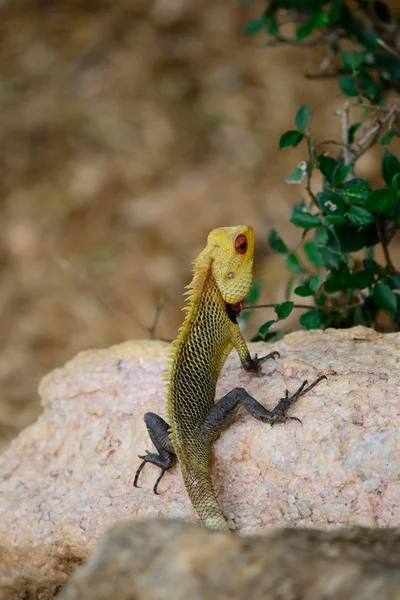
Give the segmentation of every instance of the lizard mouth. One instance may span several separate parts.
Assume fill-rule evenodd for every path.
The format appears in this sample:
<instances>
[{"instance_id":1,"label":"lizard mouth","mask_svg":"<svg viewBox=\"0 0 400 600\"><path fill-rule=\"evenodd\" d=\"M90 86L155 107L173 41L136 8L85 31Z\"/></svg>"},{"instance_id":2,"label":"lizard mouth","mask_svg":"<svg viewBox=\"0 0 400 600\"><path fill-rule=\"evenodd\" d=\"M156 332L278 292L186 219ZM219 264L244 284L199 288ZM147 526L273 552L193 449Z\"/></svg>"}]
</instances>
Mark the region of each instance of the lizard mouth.
<instances>
[{"instance_id":1,"label":"lizard mouth","mask_svg":"<svg viewBox=\"0 0 400 600\"><path fill-rule=\"evenodd\" d=\"M244 299L243 299L237 303L233 304L230 304L226 303L226 311L229 318L233 323L237 324L237 318L240 314L243 308L244 303Z\"/></svg>"}]
</instances>

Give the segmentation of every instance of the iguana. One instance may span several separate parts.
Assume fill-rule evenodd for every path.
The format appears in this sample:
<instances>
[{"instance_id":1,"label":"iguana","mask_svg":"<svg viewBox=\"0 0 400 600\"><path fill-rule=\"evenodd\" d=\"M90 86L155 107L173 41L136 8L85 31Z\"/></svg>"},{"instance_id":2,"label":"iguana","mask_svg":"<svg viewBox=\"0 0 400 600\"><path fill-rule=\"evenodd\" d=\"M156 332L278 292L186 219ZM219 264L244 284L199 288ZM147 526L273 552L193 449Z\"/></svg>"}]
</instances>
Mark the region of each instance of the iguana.
<instances>
[{"instance_id":1,"label":"iguana","mask_svg":"<svg viewBox=\"0 0 400 600\"><path fill-rule=\"evenodd\" d=\"M193 506L206 526L212 529L225 530L230 529L218 502L211 480L211 444L232 419L239 405L243 405L253 417L263 422L273 424L300 419L286 416L286 411L299 397L304 395L322 380L324 376L319 377L310 386L306 380L291 397L286 389L285 395L271 411L267 410L243 388L235 388L215 403L215 395L217 380L223 365L232 348L237 350L243 368L250 372L259 372L263 361L279 357L279 352L273 352L263 357L251 357L237 322L245 297L250 290L253 274L254 234L251 226L237 226L215 229L209 233L206 247L194 262L193 279L187 288L188 304L184 309L187 313L176 340L173 344L167 376L168 386L166 411L169 424L155 413L145 413L144 419L151 439L158 453L146 451L135 477L133 486L138 487L138 478L145 464L151 463L162 469L152 491L157 494L158 485L165 472L179 460L184 483Z\"/></svg>"}]
</instances>

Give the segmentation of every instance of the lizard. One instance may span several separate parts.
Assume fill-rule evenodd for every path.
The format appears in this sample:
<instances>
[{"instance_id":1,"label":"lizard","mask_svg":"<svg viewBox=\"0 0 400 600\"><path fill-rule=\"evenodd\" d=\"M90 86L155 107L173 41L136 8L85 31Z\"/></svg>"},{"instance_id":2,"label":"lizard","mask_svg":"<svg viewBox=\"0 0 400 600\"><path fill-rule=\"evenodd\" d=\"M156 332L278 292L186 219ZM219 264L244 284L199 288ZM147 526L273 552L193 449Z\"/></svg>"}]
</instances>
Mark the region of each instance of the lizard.
<instances>
[{"instance_id":1,"label":"lizard","mask_svg":"<svg viewBox=\"0 0 400 600\"><path fill-rule=\"evenodd\" d=\"M291 396L287 389L285 395L272 410L267 410L241 386L234 389L215 402L216 385L222 367L231 350L235 348L245 371L259 373L262 365L266 360L280 358L276 351L262 357L251 357L237 320L251 286L253 277L254 233L250 225L216 228L209 233L206 247L194 262L192 282L186 288L187 304L184 308L186 316L176 339L172 345L166 379L168 385L166 407L168 423L157 414L149 412L143 416L151 440L157 451L138 456L143 460L136 472L133 484L137 488L141 471L147 463L155 464L161 470L152 490L158 495L158 485L167 470L179 462L186 490L193 506L205 526L215 530L229 530L228 522L224 516L211 481L211 445L228 425L241 404L254 418L271 425L299 419L285 415L289 407L326 377L321 375L310 386L306 380Z\"/></svg>"}]
</instances>

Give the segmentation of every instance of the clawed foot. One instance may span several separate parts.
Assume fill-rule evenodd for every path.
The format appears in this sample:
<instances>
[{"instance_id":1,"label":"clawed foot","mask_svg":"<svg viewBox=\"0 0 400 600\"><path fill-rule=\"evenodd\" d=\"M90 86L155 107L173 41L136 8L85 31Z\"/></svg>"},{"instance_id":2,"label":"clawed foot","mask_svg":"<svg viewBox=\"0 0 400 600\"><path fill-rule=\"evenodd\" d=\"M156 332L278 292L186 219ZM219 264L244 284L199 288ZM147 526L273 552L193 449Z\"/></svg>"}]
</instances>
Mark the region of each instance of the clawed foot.
<instances>
[{"instance_id":1,"label":"clawed foot","mask_svg":"<svg viewBox=\"0 0 400 600\"><path fill-rule=\"evenodd\" d=\"M136 472L133 484L134 487L139 488L138 482L140 474L144 467L146 463L150 463L156 465L161 469L161 473L157 479L153 488L153 492L157 495L159 495L158 489L158 485L165 473L169 467L164 465L159 455L149 452L146 448L145 455L137 455L142 461Z\"/></svg>"},{"instance_id":2,"label":"clawed foot","mask_svg":"<svg viewBox=\"0 0 400 600\"><path fill-rule=\"evenodd\" d=\"M266 361L271 359L274 360L281 357L280 356L279 352L275 351L274 351L269 354L263 357L259 358L257 354L255 354L254 358L251 358L251 363L247 366L245 367L247 371L251 372L260 373L261 371L261 365Z\"/></svg>"},{"instance_id":3,"label":"clawed foot","mask_svg":"<svg viewBox=\"0 0 400 600\"><path fill-rule=\"evenodd\" d=\"M307 393L323 380L328 378L324 375L322 375L309 385L307 379L303 382L296 392L289 396L289 392L286 388L285 393L285 397L280 400L278 404L275 408L273 412L275 416L274 421L270 423L272 426L277 423L283 423L292 420L294 420L302 424L302 422L299 418L295 417L290 417L285 414L289 407L302 396Z\"/></svg>"}]
</instances>

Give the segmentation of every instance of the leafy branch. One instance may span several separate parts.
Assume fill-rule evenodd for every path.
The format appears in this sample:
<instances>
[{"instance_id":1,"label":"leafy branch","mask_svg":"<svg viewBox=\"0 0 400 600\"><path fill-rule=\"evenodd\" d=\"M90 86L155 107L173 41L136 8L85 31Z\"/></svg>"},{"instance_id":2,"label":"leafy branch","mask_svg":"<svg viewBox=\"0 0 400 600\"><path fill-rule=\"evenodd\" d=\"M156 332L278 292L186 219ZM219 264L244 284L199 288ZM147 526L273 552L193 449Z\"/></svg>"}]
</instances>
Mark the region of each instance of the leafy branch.
<instances>
[{"instance_id":1,"label":"leafy branch","mask_svg":"<svg viewBox=\"0 0 400 600\"><path fill-rule=\"evenodd\" d=\"M328 49L319 68L319 76L335 76L345 98L342 108L333 113L341 119L338 138L316 139L312 133L310 108L302 105L295 114L295 127L283 133L279 142L280 150L304 144L305 157L286 178L287 184L304 184L305 195L302 201L294 205L290 222L302 230L299 243L293 248L289 248L274 228L269 233L269 245L283 256L290 275L286 291L286 301L274 307L278 318L263 323L256 338L269 339L278 332L269 329L282 319L282 306L287 317L294 308L305 311L298 320L304 328L347 327L359 324L378 327L381 313L388 314L392 330L400 329L400 274L390 255L390 245L400 224L400 160L385 148L381 164L383 185L374 190L368 180L357 176L358 160L374 147L388 146L399 134L400 105L389 95L400 88L399 26L383 2L368 3L358 0L356 9L344 0L270 0L261 18L247 25L247 33L267 32L269 45L290 44L312 48L322 45ZM266 308L272 305L256 304L261 286L256 281L247 300L246 308ZM322 189L314 190L313 175L318 170L323 177ZM380 245L385 263L379 264L375 258L375 249ZM309 298L310 304L295 303L293 296Z\"/></svg>"}]
</instances>

